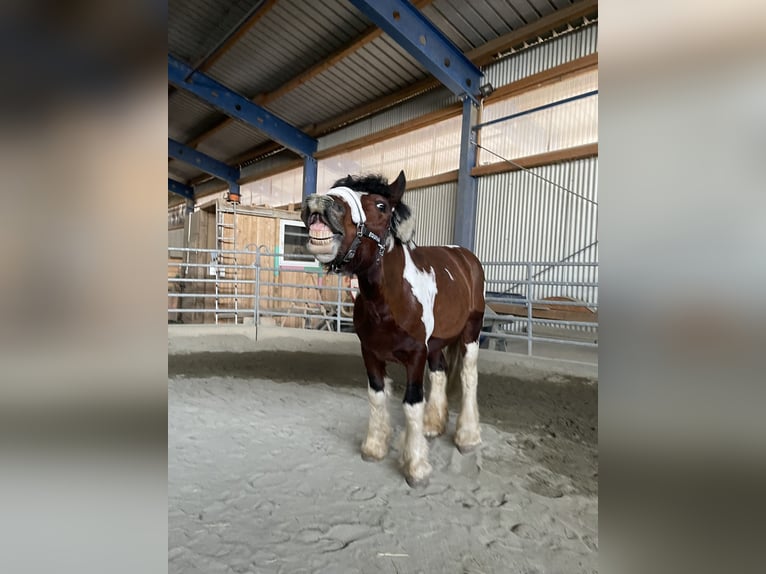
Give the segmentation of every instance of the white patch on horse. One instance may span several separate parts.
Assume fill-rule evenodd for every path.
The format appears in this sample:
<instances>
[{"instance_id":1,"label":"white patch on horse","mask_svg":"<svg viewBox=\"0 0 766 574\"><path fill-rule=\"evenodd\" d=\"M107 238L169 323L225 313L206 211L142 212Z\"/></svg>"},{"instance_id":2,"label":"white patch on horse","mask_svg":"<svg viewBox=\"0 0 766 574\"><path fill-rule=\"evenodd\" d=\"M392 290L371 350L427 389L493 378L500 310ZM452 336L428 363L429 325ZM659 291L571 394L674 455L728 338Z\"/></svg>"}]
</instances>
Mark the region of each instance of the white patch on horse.
<instances>
[{"instance_id":1,"label":"white patch on horse","mask_svg":"<svg viewBox=\"0 0 766 574\"><path fill-rule=\"evenodd\" d=\"M445 267L444 269L446 273L447 273L450 278L450 279L454 281L454 278L448 269Z\"/></svg>"},{"instance_id":2,"label":"white patch on horse","mask_svg":"<svg viewBox=\"0 0 766 574\"><path fill-rule=\"evenodd\" d=\"M434 270L431 267L428 272L418 269L412 260L409 247L403 245L403 249L405 260L405 264L403 274L404 279L410 284L413 294L422 307L422 315L421 319L425 327L425 342L427 343L434 329L434 305L435 297L438 292Z\"/></svg>"},{"instance_id":3,"label":"white patch on horse","mask_svg":"<svg viewBox=\"0 0 766 574\"><path fill-rule=\"evenodd\" d=\"M415 233L415 219L412 215L404 220L399 220L396 227L396 235L402 243L409 244L413 240Z\"/></svg>"}]
</instances>

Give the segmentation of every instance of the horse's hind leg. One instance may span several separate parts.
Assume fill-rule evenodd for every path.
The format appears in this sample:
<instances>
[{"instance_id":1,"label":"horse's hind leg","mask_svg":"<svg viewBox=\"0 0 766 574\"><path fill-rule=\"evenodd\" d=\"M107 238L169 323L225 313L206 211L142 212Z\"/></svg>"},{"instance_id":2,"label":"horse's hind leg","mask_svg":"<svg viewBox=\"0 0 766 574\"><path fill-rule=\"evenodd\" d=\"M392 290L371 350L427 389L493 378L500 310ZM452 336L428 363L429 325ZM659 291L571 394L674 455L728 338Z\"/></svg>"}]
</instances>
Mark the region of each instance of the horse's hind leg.
<instances>
[{"instance_id":1,"label":"horse's hind leg","mask_svg":"<svg viewBox=\"0 0 766 574\"><path fill-rule=\"evenodd\" d=\"M439 348L428 354L430 389L429 397L425 407L424 420L424 433L426 437L437 437L445 432L448 420L448 404L446 395L447 377L446 371L447 363L444 354Z\"/></svg>"},{"instance_id":2,"label":"horse's hind leg","mask_svg":"<svg viewBox=\"0 0 766 574\"><path fill-rule=\"evenodd\" d=\"M481 326L481 317L478 322L470 321L463 333L463 356L461 372L462 398L461 410L457 422L457 428L454 441L461 453L469 452L481 443L477 397L478 371L477 365L479 345L478 337Z\"/></svg>"}]
</instances>

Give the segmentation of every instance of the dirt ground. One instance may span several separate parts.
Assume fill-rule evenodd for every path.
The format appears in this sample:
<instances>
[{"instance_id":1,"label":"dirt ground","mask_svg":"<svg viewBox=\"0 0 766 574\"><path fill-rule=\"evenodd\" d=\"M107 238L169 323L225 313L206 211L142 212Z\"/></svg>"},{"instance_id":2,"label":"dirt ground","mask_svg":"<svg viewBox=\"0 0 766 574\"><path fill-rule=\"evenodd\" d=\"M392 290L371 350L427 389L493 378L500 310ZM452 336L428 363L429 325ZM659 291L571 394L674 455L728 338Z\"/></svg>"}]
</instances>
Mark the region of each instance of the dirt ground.
<instances>
[{"instance_id":1,"label":"dirt ground","mask_svg":"<svg viewBox=\"0 0 766 574\"><path fill-rule=\"evenodd\" d=\"M597 383L558 375L536 380L480 373L478 395L484 445L476 452L462 456L452 443L460 389L450 391L450 423L446 434L430 441L433 473L429 486L415 491L407 486L398 468L398 440L404 421L401 405L404 370L392 366L389 371L396 384L389 406L395 431L391 451L383 462L364 463L358 451L366 429L368 409L364 366L360 357L283 351L248 353L199 353L168 356L168 441L169 567L171 572L390 572L409 573L454 572L591 573L597 571L598 535Z\"/></svg>"}]
</instances>

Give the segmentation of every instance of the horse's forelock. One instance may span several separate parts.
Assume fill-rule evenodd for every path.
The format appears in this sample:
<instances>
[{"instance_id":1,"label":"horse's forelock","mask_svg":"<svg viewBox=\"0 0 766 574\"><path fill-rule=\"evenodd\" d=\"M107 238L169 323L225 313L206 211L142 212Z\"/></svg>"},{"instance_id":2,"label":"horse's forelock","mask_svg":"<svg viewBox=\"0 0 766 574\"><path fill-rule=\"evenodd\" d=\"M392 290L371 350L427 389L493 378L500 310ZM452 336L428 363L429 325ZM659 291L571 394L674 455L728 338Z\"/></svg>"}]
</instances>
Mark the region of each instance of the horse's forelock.
<instances>
[{"instance_id":1,"label":"horse's forelock","mask_svg":"<svg viewBox=\"0 0 766 574\"><path fill-rule=\"evenodd\" d=\"M331 187L347 187L358 192L378 194L388 198L391 194L387 179L380 175L374 175L356 176L348 175L347 177L337 180Z\"/></svg>"},{"instance_id":2,"label":"horse's forelock","mask_svg":"<svg viewBox=\"0 0 766 574\"><path fill-rule=\"evenodd\" d=\"M349 175L338 180L331 187L346 187L359 192L377 194L390 199L391 197L391 190L387 178L381 175L373 175L355 176ZM402 243L408 243L414 239L415 231L415 222L414 217L410 209L407 205L400 201L396 206L392 220L391 227L394 237Z\"/></svg>"}]
</instances>

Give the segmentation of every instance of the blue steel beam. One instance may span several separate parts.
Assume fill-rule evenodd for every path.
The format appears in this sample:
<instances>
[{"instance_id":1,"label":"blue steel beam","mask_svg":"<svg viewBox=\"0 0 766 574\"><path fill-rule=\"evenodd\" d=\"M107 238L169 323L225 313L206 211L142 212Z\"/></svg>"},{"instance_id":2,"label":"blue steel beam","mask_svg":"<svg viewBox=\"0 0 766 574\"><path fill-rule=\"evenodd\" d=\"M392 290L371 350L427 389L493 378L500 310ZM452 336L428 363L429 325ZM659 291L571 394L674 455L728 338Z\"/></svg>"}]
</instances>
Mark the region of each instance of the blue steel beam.
<instances>
[{"instance_id":1,"label":"blue steel beam","mask_svg":"<svg viewBox=\"0 0 766 574\"><path fill-rule=\"evenodd\" d=\"M306 199L310 195L315 194L317 190L317 175L318 169L317 160L312 157L304 158L303 180L302 199Z\"/></svg>"},{"instance_id":2,"label":"blue steel beam","mask_svg":"<svg viewBox=\"0 0 766 574\"><path fill-rule=\"evenodd\" d=\"M189 186L175 180L168 178L168 190L189 200L194 200L194 195L193 188Z\"/></svg>"},{"instance_id":3,"label":"blue steel beam","mask_svg":"<svg viewBox=\"0 0 766 574\"><path fill-rule=\"evenodd\" d=\"M483 74L444 34L407 0L349 0L352 4L380 28L389 35L443 84L458 96L466 95L478 105Z\"/></svg>"},{"instance_id":4,"label":"blue steel beam","mask_svg":"<svg viewBox=\"0 0 766 574\"><path fill-rule=\"evenodd\" d=\"M476 163L476 145L471 127L476 124L478 113L477 109L467 97L463 102L458 182L454 232L454 240L456 244L473 251L475 245L478 190L477 179L470 174Z\"/></svg>"},{"instance_id":5,"label":"blue steel beam","mask_svg":"<svg viewBox=\"0 0 766 574\"><path fill-rule=\"evenodd\" d=\"M196 167L204 172L224 180L224 181L235 184L240 177L240 170L230 166L218 160L170 138L168 138L168 156Z\"/></svg>"},{"instance_id":6,"label":"blue steel beam","mask_svg":"<svg viewBox=\"0 0 766 574\"><path fill-rule=\"evenodd\" d=\"M194 71L192 67L169 55L168 60L168 77L169 83L192 93L229 116L241 120L267 135L280 144L304 157L311 156L317 151L317 140L298 129L261 107L214 80L202 72Z\"/></svg>"}]
</instances>

